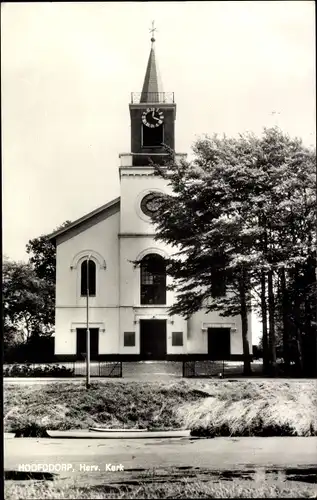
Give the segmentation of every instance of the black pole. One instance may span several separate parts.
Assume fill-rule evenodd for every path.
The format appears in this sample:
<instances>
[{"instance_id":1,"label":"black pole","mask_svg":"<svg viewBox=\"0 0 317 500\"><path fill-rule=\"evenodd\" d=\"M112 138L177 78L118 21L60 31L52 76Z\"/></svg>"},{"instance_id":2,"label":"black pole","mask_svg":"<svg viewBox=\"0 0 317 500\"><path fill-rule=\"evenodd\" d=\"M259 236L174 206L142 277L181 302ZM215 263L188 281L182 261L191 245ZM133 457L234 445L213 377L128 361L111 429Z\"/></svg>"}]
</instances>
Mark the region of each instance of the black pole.
<instances>
[{"instance_id":1,"label":"black pole","mask_svg":"<svg viewBox=\"0 0 317 500\"><path fill-rule=\"evenodd\" d=\"M89 319L89 269L90 255L88 255L87 260L87 269L86 298L86 389L89 389L90 385L90 340Z\"/></svg>"}]
</instances>

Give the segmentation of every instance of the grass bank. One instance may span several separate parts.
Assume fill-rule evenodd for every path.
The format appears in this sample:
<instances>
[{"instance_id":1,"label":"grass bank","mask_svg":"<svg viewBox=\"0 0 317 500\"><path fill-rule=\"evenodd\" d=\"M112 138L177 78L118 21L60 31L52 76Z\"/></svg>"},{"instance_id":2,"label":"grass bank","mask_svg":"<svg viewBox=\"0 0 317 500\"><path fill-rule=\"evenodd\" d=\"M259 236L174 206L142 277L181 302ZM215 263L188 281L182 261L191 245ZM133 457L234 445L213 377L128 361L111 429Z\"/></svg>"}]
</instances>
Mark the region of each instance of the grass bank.
<instances>
[{"instance_id":1,"label":"grass bank","mask_svg":"<svg viewBox=\"0 0 317 500\"><path fill-rule=\"evenodd\" d=\"M71 429L84 429L95 425L111 427L166 429L177 428L190 428L193 434L212 436L251 436L276 435L317 436L317 388L315 380L269 380L261 381L243 379L238 381L220 380L182 380L174 383L126 382L115 380L94 382L88 392L83 385L66 382L52 383L45 385L6 385L4 391L4 424L6 432L16 432L23 436L37 436L44 435L46 429L66 430Z\"/></svg>"},{"instance_id":2,"label":"grass bank","mask_svg":"<svg viewBox=\"0 0 317 500\"><path fill-rule=\"evenodd\" d=\"M253 481L238 480L217 482L209 481L204 482L183 480L175 483L168 482L149 484L141 484L130 487L125 486L103 485L92 487L77 487L73 485L69 485L47 482L26 482L18 484L11 482L5 482L5 500L11 500L48 499L119 499L178 498L316 498L317 496L314 485L293 483L266 482L260 483Z\"/></svg>"}]
</instances>

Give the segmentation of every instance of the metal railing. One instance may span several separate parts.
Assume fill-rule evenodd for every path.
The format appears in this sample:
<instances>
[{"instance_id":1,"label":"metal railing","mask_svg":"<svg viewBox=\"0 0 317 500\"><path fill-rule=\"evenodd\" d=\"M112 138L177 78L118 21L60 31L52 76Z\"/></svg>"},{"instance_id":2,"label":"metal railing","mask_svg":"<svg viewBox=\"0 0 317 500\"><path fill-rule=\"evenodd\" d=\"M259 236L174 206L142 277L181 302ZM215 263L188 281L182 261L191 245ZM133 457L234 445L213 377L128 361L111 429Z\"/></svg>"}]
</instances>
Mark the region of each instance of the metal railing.
<instances>
[{"instance_id":1,"label":"metal railing","mask_svg":"<svg viewBox=\"0 0 317 500\"><path fill-rule=\"evenodd\" d=\"M219 376L223 377L225 369L224 366L224 361L209 361L211 360L201 361L192 360L188 361L183 361L183 377L189 378L202 377L208 377Z\"/></svg>"},{"instance_id":2,"label":"metal railing","mask_svg":"<svg viewBox=\"0 0 317 500\"><path fill-rule=\"evenodd\" d=\"M174 102L174 92L132 92L131 95L131 104L148 103L152 103L173 104Z\"/></svg>"},{"instance_id":3,"label":"metal railing","mask_svg":"<svg viewBox=\"0 0 317 500\"><path fill-rule=\"evenodd\" d=\"M90 361L90 373L91 377L122 377L122 361ZM73 362L60 362L59 364L66 367L74 370L73 376L86 376L86 361L75 361Z\"/></svg>"},{"instance_id":4,"label":"metal railing","mask_svg":"<svg viewBox=\"0 0 317 500\"><path fill-rule=\"evenodd\" d=\"M244 370L243 361L215 360L190 360L186 361L183 361L183 377L190 378L219 377L217 378L230 377L238 377L244 375ZM252 362L252 376L260 376L262 373L262 364Z\"/></svg>"}]
</instances>

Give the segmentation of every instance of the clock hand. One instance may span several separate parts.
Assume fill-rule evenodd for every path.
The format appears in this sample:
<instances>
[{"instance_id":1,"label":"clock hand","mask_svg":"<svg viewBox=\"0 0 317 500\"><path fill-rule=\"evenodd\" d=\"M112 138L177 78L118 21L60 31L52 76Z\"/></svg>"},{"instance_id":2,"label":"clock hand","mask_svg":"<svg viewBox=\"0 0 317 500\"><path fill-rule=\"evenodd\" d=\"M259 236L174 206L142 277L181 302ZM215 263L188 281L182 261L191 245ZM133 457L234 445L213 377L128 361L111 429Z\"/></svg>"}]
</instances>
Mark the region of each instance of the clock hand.
<instances>
[{"instance_id":1,"label":"clock hand","mask_svg":"<svg viewBox=\"0 0 317 500\"><path fill-rule=\"evenodd\" d=\"M152 113L152 118L157 121L161 120L159 119L161 118L159 118L155 116L154 117L155 110L153 110Z\"/></svg>"}]
</instances>

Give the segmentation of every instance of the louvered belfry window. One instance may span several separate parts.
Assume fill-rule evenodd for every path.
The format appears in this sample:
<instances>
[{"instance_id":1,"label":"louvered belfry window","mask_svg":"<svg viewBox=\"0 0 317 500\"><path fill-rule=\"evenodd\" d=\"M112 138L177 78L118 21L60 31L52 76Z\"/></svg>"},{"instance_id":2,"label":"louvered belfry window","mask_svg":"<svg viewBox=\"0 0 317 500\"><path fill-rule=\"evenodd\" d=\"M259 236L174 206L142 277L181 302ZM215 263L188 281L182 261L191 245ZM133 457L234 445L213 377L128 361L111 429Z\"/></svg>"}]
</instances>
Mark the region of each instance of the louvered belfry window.
<instances>
[{"instance_id":1,"label":"louvered belfry window","mask_svg":"<svg viewBox=\"0 0 317 500\"><path fill-rule=\"evenodd\" d=\"M141 266L141 305L162 305L166 304L166 266L164 258L156 254L149 254L142 259Z\"/></svg>"}]
</instances>

